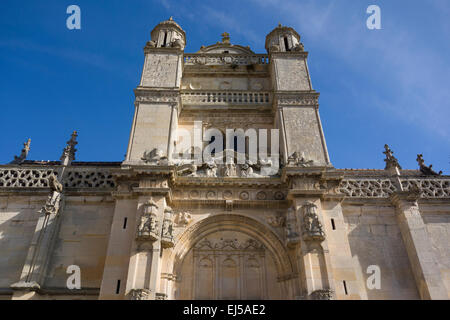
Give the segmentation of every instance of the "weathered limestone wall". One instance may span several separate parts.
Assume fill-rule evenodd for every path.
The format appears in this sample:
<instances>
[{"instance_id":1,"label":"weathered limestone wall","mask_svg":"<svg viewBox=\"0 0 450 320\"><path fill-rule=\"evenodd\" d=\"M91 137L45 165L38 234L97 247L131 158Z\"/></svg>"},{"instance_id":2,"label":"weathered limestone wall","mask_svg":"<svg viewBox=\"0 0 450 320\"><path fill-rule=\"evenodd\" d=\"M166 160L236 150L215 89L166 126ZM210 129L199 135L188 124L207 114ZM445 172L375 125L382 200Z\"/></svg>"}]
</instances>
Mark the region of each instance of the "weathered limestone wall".
<instances>
[{"instance_id":1,"label":"weathered limestone wall","mask_svg":"<svg viewBox=\"0 0 450 320\"><path fill-rule=\"evenodd\" d=\"M128 159L134 161L140 161L145 151L150 151L154 148L160 149L167 155L168 138L170 125L170 121L172 114L172 109L170 105L164 103L160 104L140 103L136 108L135 122L133 128L130 152Z\"/></svg>"},{"instance_id":2,"label":"weathered limestone wall","mask_svg":"<svg viewBox=\"0 0 450 320\"><path fill-rule=\"evenodd\" d=\"M114 203L110 196L67 196L64 208L60 212L62 220L50 262L50 266L43 290L49 290L54 293L35 295L32 299L69 299L82 297L88 299L97 298L103 274L104 263L114 207ZM18 281L23 268L31 240L33 236L38 218L38 212L47 199L47 194L43 195L30 196L26 195L16 196L0 196L0 294L0 299L11 299L10 285ZM81 290L91 290L87 295L76 296L69 294L66 285L67 278L71 275L66 273L68 265L78 265L81 270Z\"/></svg>"},{"instance_id":3,"label":"weathered limestone wall","mask_svg":"<svg viewBox=\"0 0 450 320\"><path fill-rule=\"evenodd\" d=\"M362 299L420 299L412 272L409 260L397 223L394 206L378 204L362 204L343 204L344 222L348 237L352 255L357 271L358 280L362 294ZM381 273L381 290L375 289L369 290L366 285L367 278L372 274L367 274L367 267L371 265L376 265L380 267Z\"/></svg>"},{"instance_id":4,"label":"weathered limestone wall","mask_svg":"<svg viewBox=\"0 0 450 320\"><path fill-rule=\"evenodd\" d=\"M441 274L443 280L450 298L450 252L449 248L450 242L450 207L447 205L424 205L420 205L420 210L427 229L429 238L431 242L434 256L436 258Z\"/></svg>"},{"instance_id":5,"label":"weathered limestone wall","mask_svg":"<svg viewBox=\"0 0 450 320\"><path fill-rule=\"evenodd\" d=\"M28 196L6 195L0 197L0 291L10 291L10 285L18 280L22 271L23 266L34 231L38 216L37 212L45 201L48 196Z\"/></svg>"},{"instance_id":6,"label":"weathered limestone wall","mask_svg":"<svg viewBox=\"0 0 450 320\"><path fill-rule=\"evenodd\" d=\"M101 284L109 236L114 208L114 203L111 198L105 199L102 197L69 197L66 201L66 205L62 212L62 219L59 232L50 264L49 274L46 280L46 286L50 287L65 288L68 275L65 271L69 265L78 265L81 270L81 289L92 288L99 289Z\"/></svg>"}]
</instances>

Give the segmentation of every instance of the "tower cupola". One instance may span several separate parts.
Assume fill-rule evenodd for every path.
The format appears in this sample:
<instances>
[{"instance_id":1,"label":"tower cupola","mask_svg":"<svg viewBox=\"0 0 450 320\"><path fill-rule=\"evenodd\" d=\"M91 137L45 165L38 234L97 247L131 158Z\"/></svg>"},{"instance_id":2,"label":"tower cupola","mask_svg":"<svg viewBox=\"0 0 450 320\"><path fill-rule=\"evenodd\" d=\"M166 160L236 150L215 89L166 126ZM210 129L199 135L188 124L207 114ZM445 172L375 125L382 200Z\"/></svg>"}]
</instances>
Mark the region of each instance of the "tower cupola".
<instances>
[{"instance_id":1,"label":"tower cupola","mask_svg":"<svg viewBox=\"0 0 450 320\"><path fill-rule=\"evenodd\" d=\"M148 44L149 46L154 47L178 48L184 50L186 43L186 38L185 31L170 17L168 20L160 22L151 32L151 40Z\"/></svg>"},{"instance_id":2,"label":"tower cupola","mask_svg":"<svg viewBox=\"0 0 450 320\"><path fill-rule=\"evenodd\" d=\"M280 24L266 36L265 47L268 52L280 52L299 51L303 51L303 46L300 41L300 36L292 27L283 26Z\"/></svg>"}]
</instances>

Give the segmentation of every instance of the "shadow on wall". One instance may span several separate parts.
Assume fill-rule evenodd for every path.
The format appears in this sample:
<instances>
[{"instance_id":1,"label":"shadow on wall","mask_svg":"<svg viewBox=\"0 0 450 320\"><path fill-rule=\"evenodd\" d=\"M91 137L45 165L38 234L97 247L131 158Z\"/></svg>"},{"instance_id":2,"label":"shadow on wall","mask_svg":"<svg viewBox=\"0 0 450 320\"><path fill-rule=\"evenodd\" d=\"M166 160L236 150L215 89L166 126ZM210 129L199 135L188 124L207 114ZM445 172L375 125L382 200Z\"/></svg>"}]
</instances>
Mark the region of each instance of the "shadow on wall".
<instances>
[{"instance_id":1,"label":"shadow on wall","mask_svg":"<svg viewBox=\"0 0 450 320\"><path fill-rule=\"evenodd\" d=\"M376 299L385 300L393 300L420 299L410 264L400 231L397 225L394 209L393 207L391 211L388 207L383 208L384 212L379 209L372 208L370 212L366 212L364 207L353 207L351 214L344 214L344 221L347 227L349 241L351 252L357 268L357 276L362 284L362 298L372 300ZM367 272L368 267L374 265L380 267L381 284L380 289L369 289L367 282L368 278L372 276L373 272Z\"/></svg>"}]
</instances>

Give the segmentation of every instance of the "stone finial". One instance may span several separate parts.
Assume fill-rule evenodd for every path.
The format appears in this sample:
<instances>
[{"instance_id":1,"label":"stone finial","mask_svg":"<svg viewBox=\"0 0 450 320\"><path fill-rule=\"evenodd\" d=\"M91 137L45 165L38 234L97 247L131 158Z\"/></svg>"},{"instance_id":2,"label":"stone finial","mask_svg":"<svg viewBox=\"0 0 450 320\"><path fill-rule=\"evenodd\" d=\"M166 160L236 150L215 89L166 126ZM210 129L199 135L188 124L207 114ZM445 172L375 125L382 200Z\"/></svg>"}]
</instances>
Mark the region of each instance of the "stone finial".
<instances>
[{"instance_id":1,"label":"stone finial","mask_svg":"<svg viewBox=\"0 0 450 320\"><path fill-rule=\"evenodd\" d=\"M416 161L418 162L420 170L424 175L428 175L437 176L442 175L442 171L441 171L438 173L433 170L432 171L432 166L431 164L428 166L425 165L425 161L423 159L423 155L418 153Z\"/></svg>"},{"instance_id":2,"label":"stone finial","mask_svg":"<svg viewBox=\"0 0 450 320\"><path fill-rule=\"evenodd\" d=\"M170 16L169 19L169 21L173 21L173 16Z\"/></svg>"},{"instance_id":3,"label":"stone finial","mask_svg":"<svg viewBox=\"0 0 450 320\"><path fill-rule=\"evenodd\" d=\"M398 161L394 155L393 157L393 153L394 153L389 147L386 143L384 147L385 149L386 150L382 153L386 155L386 159L383 160L387 163L386 164L385 170L387 170L393 168L397 168L400 170L402 169L398 162Z\"/></svg>"},{"instance_id":4,"label":"stone finial","mask_svg":"<svg viewBox=\"0 0 450 320\"><path fill-rule=\"evenodd\" d=\"M230 38L229 33L225 32L221 34L222 38L222 43L225 44L230 44Z\"/></svg>"},{"instance_id":5,"label":"stone finial","mask_svg":"<svg viewBox=\"0 0 450 320\"><path fill-rule=\"evenodd\" d=\"M75 161L75 152L78 150L74 147L79 143L76 141L77 135L77 131L73 131L71 138L68 142L67 140L67 146L63 149L63 153L60 159L62 164L66 166L70 164L74 159Z\"/></svg>"},{"instance_id":6,"label":"stone finial","mask_svg":"<svg viewBox=\"0 0 450 320\"><path fill-rule=\"evenodd\" d=\"M13 164L21 164L26 158L30 149L31 140L30 138L22 145L24 146L19 156L14 156L14 160L10 163Z\"/></svg>"}]
</instances>

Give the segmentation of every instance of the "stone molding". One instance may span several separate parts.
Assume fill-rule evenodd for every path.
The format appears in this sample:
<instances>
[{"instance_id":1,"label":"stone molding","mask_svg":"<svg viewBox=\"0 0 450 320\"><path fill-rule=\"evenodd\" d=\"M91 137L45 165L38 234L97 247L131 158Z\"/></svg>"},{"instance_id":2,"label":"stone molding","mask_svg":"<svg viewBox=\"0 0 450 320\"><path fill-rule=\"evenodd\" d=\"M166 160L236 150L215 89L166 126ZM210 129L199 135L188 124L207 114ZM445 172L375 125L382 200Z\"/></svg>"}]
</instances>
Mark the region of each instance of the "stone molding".
<instances>
[{"instance_id":1,"label":"stone molding","mask_svg":"<svg viewBox=\"0 0 450 320\"><path fill-rule=\"evenodd\" d=\"M297 93L287 94L275 93L275 100L278 106L309 106L318 107L320 103L318 102L320 94L318 93L311 93Z\"/></svg>"},{"instance_id":2,"label":"stone molding","mask_svg":"<svg viewBox=\"0 0 450 320\"><path fill-rule=\"evenodd\" d=\"M161 90L147 90L140 88L134 90L135 94L135 102L160 103L164 103L175 104L179 103L180 99L180 94L178 90L168 91L170 90L159 91Z\"/></svg>"}]
</instances>

